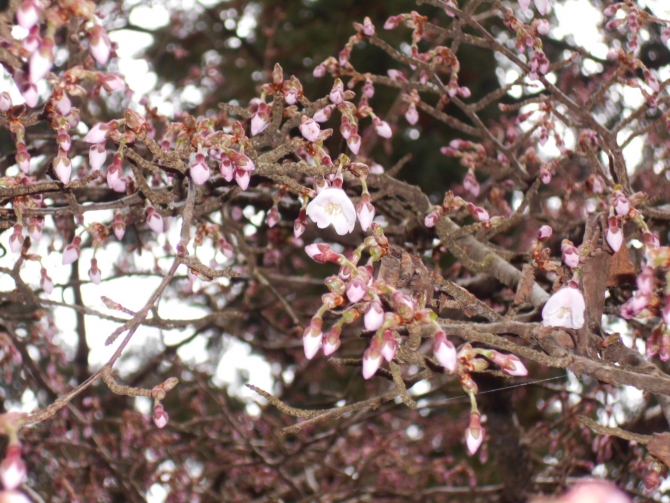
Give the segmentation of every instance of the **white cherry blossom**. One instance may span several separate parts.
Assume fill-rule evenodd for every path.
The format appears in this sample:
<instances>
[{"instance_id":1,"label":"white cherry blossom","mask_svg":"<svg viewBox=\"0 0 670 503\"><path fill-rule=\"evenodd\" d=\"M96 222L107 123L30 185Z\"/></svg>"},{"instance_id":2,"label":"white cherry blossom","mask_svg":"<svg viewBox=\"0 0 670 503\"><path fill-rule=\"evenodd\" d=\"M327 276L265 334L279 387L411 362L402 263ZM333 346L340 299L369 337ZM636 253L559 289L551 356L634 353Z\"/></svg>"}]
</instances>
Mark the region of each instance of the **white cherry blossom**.
<instances>
[{"instance_id":1,"label":"white cherry blossom","mask_svg":"<svg viewBox=\"0 0 670 503\"><path fill-rule=\"evenodd\" d=\"M308 205L306 211L308 216L322 229L332 225L339 235L344 235L353 231L356 221L356 211L352 202L342 189L330 187L322 190Z\"/></svg>"}]
</instances>

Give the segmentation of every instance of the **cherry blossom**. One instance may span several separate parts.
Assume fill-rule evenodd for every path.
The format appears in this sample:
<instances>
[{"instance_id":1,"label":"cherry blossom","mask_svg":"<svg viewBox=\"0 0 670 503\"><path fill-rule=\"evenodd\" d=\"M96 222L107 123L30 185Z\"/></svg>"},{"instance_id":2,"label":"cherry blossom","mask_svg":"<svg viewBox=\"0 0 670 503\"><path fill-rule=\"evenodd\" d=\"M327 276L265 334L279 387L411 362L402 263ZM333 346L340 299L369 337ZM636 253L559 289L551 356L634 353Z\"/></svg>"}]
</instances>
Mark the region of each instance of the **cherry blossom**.
<instances>
[{"instance_id":1,"label":"cherry blossom","mask_svg":"<svg viewBox=\"0 0 670 503\"><path fill-rule=\"evenodd\" d=\"M332 225L335 230L340 236L351 232L354 230L356 219L356 211L352 202L343 190L331 187L323 190L307 205L307 215L322 229Z\"/></svg>"},{"instance_id":2,"label":"cherry blossom","mask_svg":"<svg viewBox=\"0 0 670 503\"><path fill-rule=\"evenodd\" d=\"M556 291L549 299L542 310L543 326L562 327L572 329L579 329L583 327L584 323L585 302L583 294L578 289L568 286Z\"/></svg>"}]
</instances>

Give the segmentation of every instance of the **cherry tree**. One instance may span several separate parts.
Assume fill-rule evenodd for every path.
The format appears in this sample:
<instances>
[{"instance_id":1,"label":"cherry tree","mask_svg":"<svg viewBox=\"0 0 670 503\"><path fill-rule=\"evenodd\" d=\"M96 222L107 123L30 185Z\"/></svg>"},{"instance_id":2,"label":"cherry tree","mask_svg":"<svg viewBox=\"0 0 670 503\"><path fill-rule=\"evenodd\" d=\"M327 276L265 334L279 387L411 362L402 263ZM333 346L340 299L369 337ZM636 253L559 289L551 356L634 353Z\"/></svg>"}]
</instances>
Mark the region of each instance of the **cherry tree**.
<instances>
[{"instance_id":1,"label":"cherry tree","mask_svg":"<svg viewBox=\"0 0 670 503\"><path fill-rule=\"evenodd\" d=\"M666 501L662 484L670 464L670 282L668 151L670 147L669 59L670 22L634 0L594 2L602 17L602 51L556 37L552 5L546 0L422 0L380 20L375 8L346 25L348 39L323 61L307 62L292 75L284 70L275 50L290 19L279 5L245 2L212 4L201 14L225 21L255 12L263 39L228 38L226 49L205 36L206 50L185 41L204 29L193 12L175 11L164 33L165 48L177 61L200 49L203 59L175 84L196 87L204 98L194 107L175 99L171 114L151 104L155 95L132 97L109 35L131 22L122 4L72 0L12 0L0 16L0 60L12 87L0 95L0 225L2 248L0 306L0 432L7 441L0 451L0 502L121 501L522 501L595 502ZM244 347L270 367L273 384L267 389L241 375L257 404L215 378L218 362L232 347ZM231 49L251 58L262 42L257 86L221 100L228 73L246 72L244 56L231 65ZM427 154L406 151L418 137L439 143ZM500 78L492 88L482 85L484 60ZM92 359L92 347L105 340L103 363ZM188 347L199 349L199 359L186 358ZM216 21L212 33L232 29ZM33 396L35 408L19 410ZM316 11L301 7L306 20Z\"/></svg>"}]
</instances>

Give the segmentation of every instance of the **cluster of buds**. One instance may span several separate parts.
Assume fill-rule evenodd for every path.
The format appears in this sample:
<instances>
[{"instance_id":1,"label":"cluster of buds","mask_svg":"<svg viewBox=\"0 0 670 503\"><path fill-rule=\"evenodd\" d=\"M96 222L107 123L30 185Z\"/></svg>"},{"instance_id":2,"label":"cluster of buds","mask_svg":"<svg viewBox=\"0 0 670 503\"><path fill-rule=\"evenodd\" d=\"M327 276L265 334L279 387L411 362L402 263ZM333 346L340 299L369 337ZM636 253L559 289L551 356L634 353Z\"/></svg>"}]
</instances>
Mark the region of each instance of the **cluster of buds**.
<instances>
[{"instance_id":1,"label":"cluster of buds","mask_svg":"<svg viewBox=\"0 0 670 503\"><path fill-rule=\"evenodd\" d=\"M426 227L434 227L439 219L442 215L462 209L466 209L484 228L490 228L503 222L503 218L498 216L491 218L488 212L483 208L465 200L459 196L455 196L453 191L448 191L441 206L434 206L424 219L424 223Z\"/></svg>"},{"instance_id":2,"label":"cluster of buds","mask_svg":"<svg viewBox=\"0 0 670 503\"><path fill-rule=\"evenodd\" d=\"M21 455L22 447L18 437L18 433L26 417L25 413L13 412L8 412L0 415L0 434L6 435L9 439L7 446L4 459L0 462L0 481L2 484L2 490L0 490L0 501L4 502L19 503L29 503L30 501L23 493L18 490L25 480L27 473L27 469Z\"/></svg>"},{"instance_id":3,"label":"cluster of buds","mask_svg":"<svg viewBox=\"0 0 670 503\"><path fill-rule=\"evenodd\" d=\"M165 412L164 407L160 402L166 398L166 394L174 388L178 383L178 379L172 376L162 383L154 387L151 391L151 395L154 400L153 412L152 417L154 424L159 428L163 428L167 425L169 418L167 412Z\"/></svg>"}]
</instances>

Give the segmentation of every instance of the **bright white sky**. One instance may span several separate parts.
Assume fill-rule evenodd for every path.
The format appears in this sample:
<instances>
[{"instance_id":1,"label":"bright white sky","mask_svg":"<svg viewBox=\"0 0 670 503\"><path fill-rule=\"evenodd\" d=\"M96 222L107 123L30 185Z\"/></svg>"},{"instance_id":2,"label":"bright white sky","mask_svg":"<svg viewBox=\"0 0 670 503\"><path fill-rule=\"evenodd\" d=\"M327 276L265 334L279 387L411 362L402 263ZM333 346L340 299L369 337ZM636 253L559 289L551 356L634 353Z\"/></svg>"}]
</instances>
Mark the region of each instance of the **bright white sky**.
<instances>
[{"instance_id":1,"label":"bright white sky","mask_svg":"<svg viewBox=\"0 0 670 503\"><path fill-rule=\"evenodd\" d=\"M109 34L119 47L119 59L110 63L110 70L124 74L130 88L135 92L129 106L136 107L141 96L152 91L151 104L159 107L160 112L171 115L180 102L198 103L202 98L200 92L191 86L177 93L171 85L156 91L157 78L142 57L144 49L152 43L151 35L129 30L119 30ZM254 401L258 398L243 386L240 370L247 372L249 381L267 390L273 390L274 382L270 365L257 355L251 355L251 346L233 339L227 340L227 348L219 362L210 362L201 337L180 349L180 357L200 364L212 373L217 384L229 383L231 392L249 400L249 413L259 413ZM557 1L553 8L559 22L552 29L555 36L572 38L575 43L584 47L598 56L604 57L607 49L596 30L602 15L586 0ZM89 283L82 285L82 293L88 307L109 313L100 299L102 295L121 302L129 309L135 310L140 308L160 281L160 277L142 278L141 283L134 278L105 281L99 287ZM219 0L175 0L147 2L140 0L126 0L132 24L150 29L168 25L170 8L179 7L187 10L217 4ZM116 346L106 347L103 342L116 325L93 317L86 317L86 326L91 352L89 362L93 368L99 367L110 357ZM172 344L189 336L191 332L170 331L161 333L145 326L138 331L128 352L137 355L148 355L156 353L163 343ZM47 253L43 244L32 249L45 257L44 264L56 284L50 299L73 302L71 290L63 290L56 285L68 282L70 268L61 266L61 253ZM76 344L74 311L58 307L55 311L62 343L71 352ZM160 302L160 314L164 317L187 319L203 315L202 310L172 299L165 299ZM112 237L112 242L96 255L104 278L112 274L111 264L123 251ZM660 18L670 19L670 0L640 0L640 4L647 6ZM243 38L253 34L256 23L251 9L236 24L238 37ZM639 162L643 140L631 142L625 153L631 168ZM36 288L39 284L39 266L33 263L25 266L21 276ZM15 103L24 101L3 70L0 74L0 90L9 90ZM166 491L160 484L155 484L147 497L151 503L160 503L165 499ZM131 373L138 362L137 357L130 356L117 365L122 376ZM90 249L85 249L79 261L81 277L86 279L92 253ZM139 268L152 269L154 259L146 253L139 257L133 255L131 260ZM109 222L113 216L111 212L86 213L86 224L96 221ZM168 238L172 244L178 242L179 222L174 222L169 233L158 238L161 246ZM642 98L638 90L625 90L623 99L632 106L639 104ZM27 394L18 406L27 411L37 406L34 396ZM540 152L546 157L555 157L558 153L552 138ZM499 77L508 83L519 74L509 65ZM7 277L0 277L0 290L9 290L15 286ZM0 264L11 267L16 257L10 253L0 260ZM138 408L147 414L150 410L149 400L137 402ZM159 263L165 270L169 265L169 259L162 259ZM2 241L8 247L9 232L4 232ZM212 257L199 254L206 264ZM667 79L670 75L667 69L660 76ZM46 84L42 81L40 91L46 93ZM8 175L17 172L17 168L10 168ZM634 401L636 390L629 395ZM14 32L20 37L20 28Z\"/></svg>"}]
</instances>

